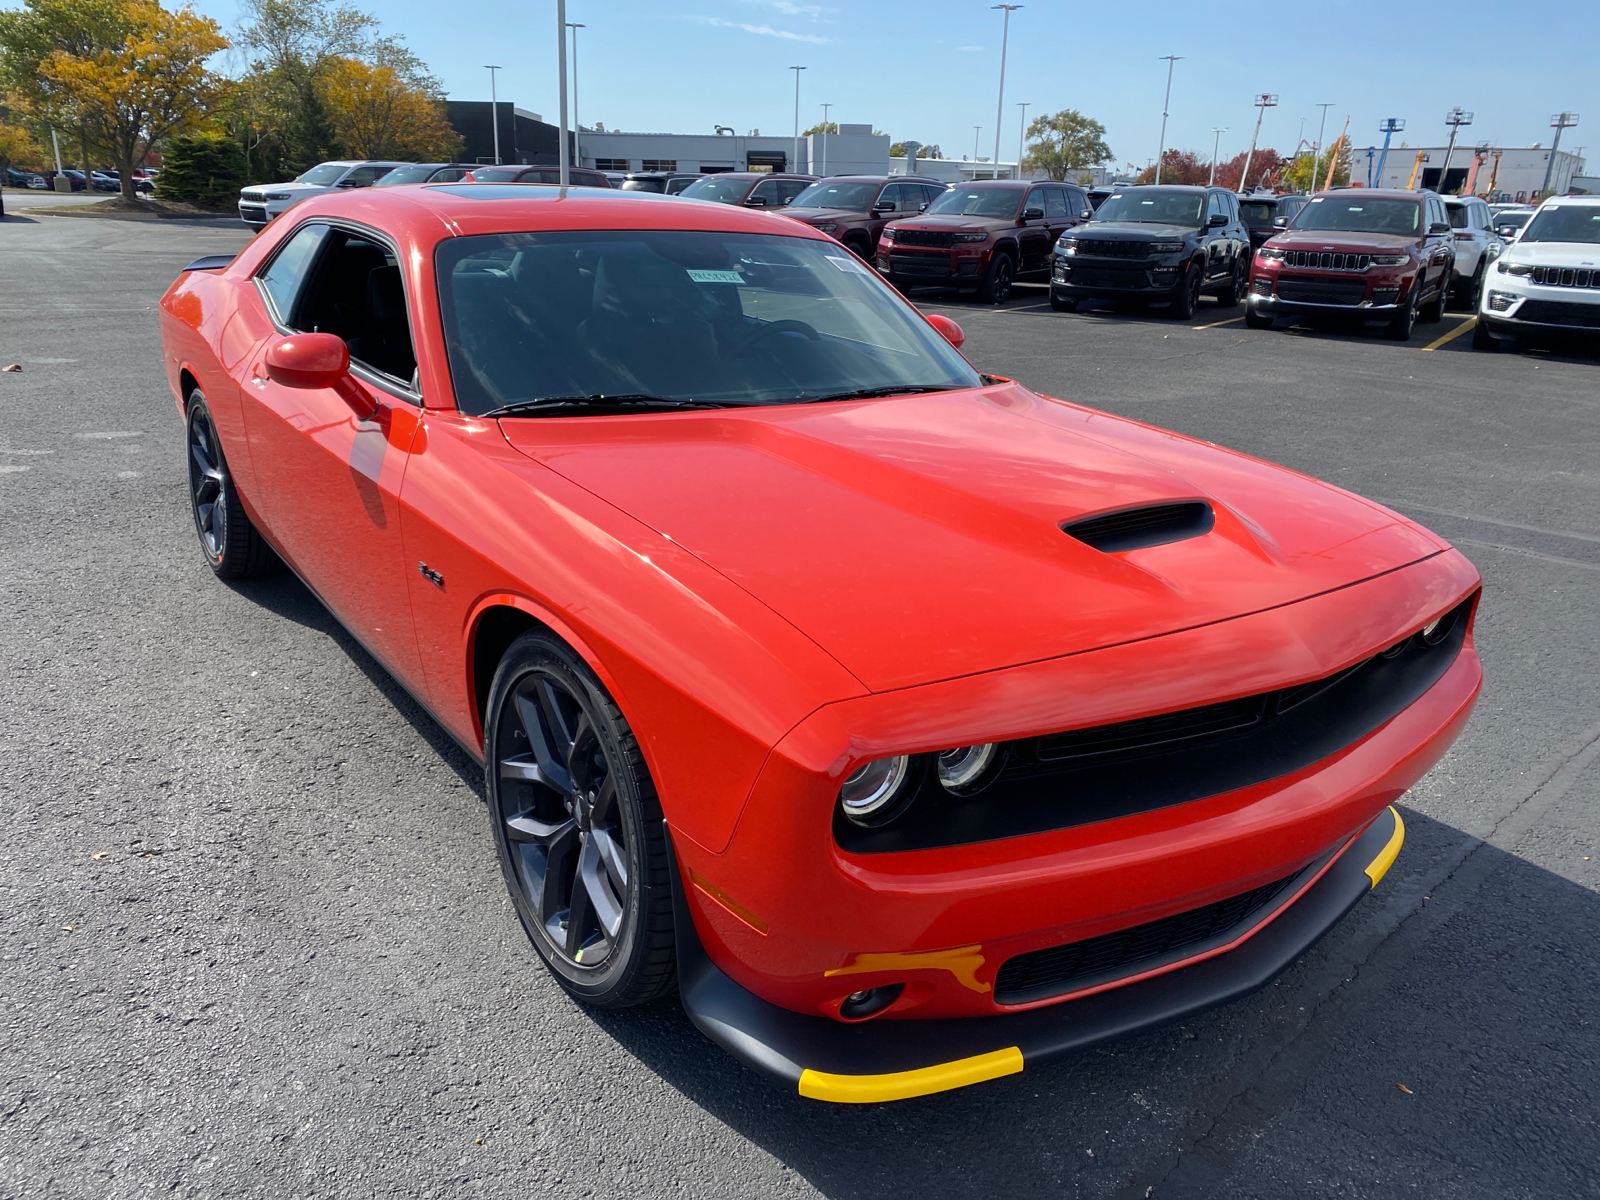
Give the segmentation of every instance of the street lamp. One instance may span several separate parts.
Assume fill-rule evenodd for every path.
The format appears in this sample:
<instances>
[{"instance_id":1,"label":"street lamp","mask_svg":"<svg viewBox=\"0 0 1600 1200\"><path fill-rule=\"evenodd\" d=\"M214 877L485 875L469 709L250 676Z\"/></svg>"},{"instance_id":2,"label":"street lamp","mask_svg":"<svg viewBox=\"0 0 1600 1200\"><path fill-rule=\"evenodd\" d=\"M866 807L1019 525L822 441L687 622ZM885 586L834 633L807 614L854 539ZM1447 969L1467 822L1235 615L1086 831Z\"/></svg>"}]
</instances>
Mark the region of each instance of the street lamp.
<instances>
[{"instance_id":1,"label":"street lamp","mask_svg":"<svg viewBox=\"0 0 1600 1200\"><path fill-rule=\"evenodd\" d=\"M1254 98L1253 103L1258 109L1258 117L1239 184L1239 192L1248 191L1248 182L1249 171L1266 107L1278 106L1278 95L1262 93Z\"/></svg>"},{"instance_id":2,"label":"street lamp","mask_svg":"<svg viewBox=\"0 0 1600 1200\"><path fill-rule=\"evenodd\" d=\"M1579 121L1579 113L1562 112L1552 116L1550 124L1556 131L1547 165L1546 173L1541 193L1549 194L1561 132L1567 128L1576 127Z\"/></svg>"},{"instance_id":3,"label":"street lamp","mask_svg":"<svg viewBox=\"0 0 1600 1200\"><path fill-rule=\"evenodd\" d=\"M1218 153L1218 149L1220 141L1220 133L1228 131L1226 127L1221 128L1213 127L1214 137L1214 144L1213 157L1211 163L1210 175L1208 181L1208 186L1214 185Z\"/></svg>"},{"instance_id":4,"label":"street lamp","mask_svg":"<svg viewBox=\"0 0 1600 1200\"><path fill-rule=\"evenodd\" d=\"M979 160L979 145L982 127L974 125L975 135L973 161L976 164ZM974 171L974 178L976 178L976 168Z\"/></svg>"},{"instance_id":5,"label":"street lamp","mask_svg":"<svg viewBox=\"0 0 1600 1200\"><path fill-rule=\"evenodd\" d=\"M498 117L496 79L496 71L503 68L498 65L484 65L491 72L491 111L493 134L493 153L495 166L501 165L498 131Z\"/></svg>"},{"instance_id":6,"label":"street lamp","mask_svg":"<svg viewBox=\"0 0 1600 1200\"><path fill-rule=\"evenodd\" d=\"M1448 186L1448 173L1460 126L1472 124L1474 114L1463 110L1458 106L1453 108L1446 114L1445 123L1452 127L1445 160L1439 178L1439 192L1443 194Z\"/></svg>"},{"instance_id":7,"label":"street lamp","mask_svg":"<svg viewBox=\"0 0 1600 1200\"><path fill-rule=\"evenodd\" d=\"M1003 100L1010 13L1025 6L1018 4L1002 4L991 5L992 10L1004 11L1001 64L997 105L997 119L994 154L995 176L998 179L998 164L1000 156L1001 128L1003 121Z\"/></svg>"},{"instance_id":8,"label":"street lamp","mask_svg":"<svg viewBox=\"0 0 1600 1200\"><path fill-rule=\"evenodd\" d=\"M789 170L799 172L799 131L798 127L799 117L800 72L808 68L801 66L792 66L788 69L795 71L795 95L793 141L793 157Z\"/></svg>"},{"instance_id":9,"label":"street lamp","mask_svg":"<svg viewBox=\"0 0 1600 1200\"><path fill-rule=\"evenodd\" d=\"M1322 114L1318 138L1314 148L1313 165L1309 190L1315 193L1319 159L1325 132L1326 110L1338 102L1326 102L1318 105L1322 110Z\"/></svg>"},{"instance_id":10,"label":"street lamp","mask_svg":"<svg viewBox=\"0 0 1600 1200\"><path fill-rule=\"evenodd\" d=\"M1159 185L1161 181L1162 167L1162 160L1164 156L1164 141L1170 103L1170 93L1174 64L1183 56L1162 56L1164 60L1169 62L1169 71L1163 107L1163 114L1159 146L1155 166L1155 183Z\"/></svg>"},{"instance_id":11,"label":"street lamp","mask_svg":"<svg viewBox=\"0 0 1600 1200\"><path fill-rule=\"evenodd\" d=\"M1405 120L1392 117L1385 119L1379 130L1385 134L1384 142L1377 166L1375 186L1382 187L1383 172L1392 134L1404 130L1406 124Z\"/></svg>"},{"instance_id":12,"label":"street lamp","mask_svg":"<svg viewBox=\"0 0 1600 1200\"><path fill-rule=\"evenodd\" d=\"M820 104L824 111L824 118L821 136L822 140L822 151L820 176L826 176L826 166L827 142L829 118L829 110L832 106L831 102Z\"/></svg>"},{"instance_id":13,"label":"street lamp","mask_svg":"<svg viewBox=\"0 0 1600 1200\"><path fill-rule=\"evenodd\" d=\"M1017 159L1017 177L1019 180L1022 176L1022 162L1024 154L1026 131L1026 108L1031 106L1031 102L1017 102L1021 112L1019 123L1019 149Z\"/></svg>"},{"instance_id":14,"label":"street lamp","mask_svg":"<svg viewBox=\"0 0 1600 1200\"><path fill-rule=\"evenodd\" d=\"M559 91L558 116L559 133L558 156L558 184L564 187L570 185L570 152L568 140L568 97L565 0L557 0L556 6L558 45L558 87Z\"/></svg>"},{"instance_id":15,"label":"street lamp","mask_svg":"<svg viewBox=\"0 0 1600 1200\"><path fill-rule=\"evenodd\" d=\"M579 116L578 95L579 90L578 79L577 30L587 26L580 23L567 23L567 27L572 30L572 44L571 48L572 66L572 93L573 149L577 167L582 167L581 138L581 121Z\"/></svg>"}]
</instances>

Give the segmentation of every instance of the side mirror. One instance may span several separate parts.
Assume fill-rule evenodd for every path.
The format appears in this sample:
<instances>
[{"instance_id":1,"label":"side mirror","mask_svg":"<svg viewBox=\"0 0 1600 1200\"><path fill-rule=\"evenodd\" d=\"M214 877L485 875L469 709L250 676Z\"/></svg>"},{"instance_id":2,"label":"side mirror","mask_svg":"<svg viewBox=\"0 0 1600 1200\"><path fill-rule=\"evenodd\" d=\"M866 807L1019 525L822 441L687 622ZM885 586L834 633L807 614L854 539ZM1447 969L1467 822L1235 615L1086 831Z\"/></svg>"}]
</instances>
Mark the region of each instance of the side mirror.
<instances>
[{"instance_id":1,"label":"side mirror","mask_svg":"<svg viewBox=\"0 0 1600 1200\"><path fill-rule=\"evenodd\" d=\"M896 204L892 201L881 200L874 204L871 211L875 215L880 215L896 211Z\"/></svg>"},{"instance_id":2,"label":"side mirror","mask_svg":"<svg viewBox=\"0 0 1600 1200\"><path fill-rule=\"evenodd\" d=\"M1280 216L1274 218L1272 222L1273 227L1279 229L1287 229L1289 222L1289 217Z\"/></svg>"},{"instance_id":3,"label":"side mirror","mask_svg":"<svg viewBox=\"0 0 1600 1200\"><path fill-rule=\"evenodd\" d=\"M268 379L283 386L301 389L333 389L363 420L376 411L376 404L349 376L350 358L346 343L336 335L325 333L295 334L268 347L264 358Z\"/></svg>"},{"instance_id":4,"label":"side mirror","mask_svg":"<svg viewBox=\"0 0 1600 1200\"><path fill-rule=\"evenodd\" d=\"M1449 222L1445 221L1435 221L1429 227L1429 235L1449 234L1451 230L1451 226Z\"/></svg>"},{"instance_id":5,"label":"side mirror","mask_svg":"<svg viewBox=\"0 0 1600 1200\"><path fill-rule=\"evenodd\" d=\"M1093 219L1093 209L1085 208L1080 215L1080 219L1085 221Z\"/></svg>"},{"instance_id":6,"label":"side mirror","mask_svg":"<svg viewBox=\"0 0 1600 1200\"><path fill-rule=\"evenodd\" d=\"M1037 207L1030 207L1023 210L1023 220L1032 220L1043 219L1045 215L1044 209Z\"/></svg>"},{"instance_id":7,"label":"side mirror","mask_svg":"<svg viewBox=\"0 0 1600 1200\"><path fill-rule=\"evenodd\" d=\"M354 179L342 179L335 186L340 189L353 188L360 186Z\"/></svg>"},{"instance_id":8,"label":"side mirror","mask_svg":"<svg viewBox=\"0 0 1600 1200\"><path fill-rule=\"evenodd\" d=\"M765 197L751 196L744 202L745 206L754 207L767 207L767 201Z\"/></svg>"},{"instance_id":9,"label":"side mirror","mask_svg":"<svg viewBox=\"0 0 1600 1200\"><path fill-rule=\"evenodd\" d=\"M928 207L928 202L924 201L918 207L918 212L921 213L925 211Z\"/></svg>"},{"instance_id":10,"label":"side mirror","mask_svg":"<svg viewBox=\"0 0 1600 1200\"><path fill-rule=\"evenodd\" d=\"M955 348L959 349L964 344L965 336L963 330L954 320L939 314L930 314L925 318L932 327Z\"/></svg>"},{"instance_id":11,"label":"side mirror","mask_svg":"<svg viewBox=\"0 0 1600 1200\"><path fill-rule=\"evenodd\" d=\"M1229 219L1226 214L1216 213L1211 215L1208 222L1208 226L1213 228L1225 226L1229 223Z\"/></svg>"}]
</instances>

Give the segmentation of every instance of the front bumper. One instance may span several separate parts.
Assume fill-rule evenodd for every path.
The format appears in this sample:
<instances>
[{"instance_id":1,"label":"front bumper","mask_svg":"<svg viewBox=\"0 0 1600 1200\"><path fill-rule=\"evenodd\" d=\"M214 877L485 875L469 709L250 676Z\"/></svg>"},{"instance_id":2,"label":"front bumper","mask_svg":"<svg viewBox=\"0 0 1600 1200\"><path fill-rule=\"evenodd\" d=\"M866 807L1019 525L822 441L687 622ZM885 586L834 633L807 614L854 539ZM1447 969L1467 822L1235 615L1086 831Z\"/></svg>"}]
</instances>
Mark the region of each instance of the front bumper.
<instances>
[{"instance_id":1,"label":"front bumper","mask_svg":"<svg viewBox=\"0 0 1600 1200\"><path fill-rule=\"evenodd\" d=\"M983 274L989 258L988 248L954 250L946 248L899 248L888 242L880 242L876 263L878 271L893 283L900 286L957 285L976 282Z\"/></svg>"},{"instance_id":2,"label":"front bumper","mask_svg":"<svg viewBox=\"0 0 1600 1200\"><path fill-rule=\"evenodd\" d=\"M1491 273L1479 307L1478 319L1490 332L1508 335L1521 331L1593 335L1600 334L1600 286L1580 287L1525 282L1523 278Z\"/></svg>"},{"instance_id":3,"label":"front bumper","mask_svg":"<svg viewBox=\"0 0 1600 1200\"><path fill-rule=\"evenodd\" d=\"M870 1103L927 1095L1019 1072L1028 1065L1204 1011L1255 991L1286 969L1382 879L1400 851L1405 826L1392 805L1337 849L1308 885L1233 943L1195 962L1171 964L1164 972L1056 1005L992 1017L932 1020L884 1020L850 1024L779 1008L737 984L714 965L702 947L676 870L674 885L680 995L689 1017L703 1033L745 1064L785 1082L808 1098L846 1103Z\"/></svg>"},{"instance_id":4,"label":"front bumper","mask_svg":"<svg viewBox=\"0 0 1600 1200\"><path fill-rule=\"evenodd\" d=\"M1169 262L1149 259L1134 260L1092 259L1057 254L1052 257L1051 278L1052 295L1069 299L1109 299L1170 300L1190 266L1190 261L1180 256Z\"/></svg>"},{"instance_id":5,"label":"front bumper","mask_svg":"<svg viewBox=\"0 0 1600 1200\"><path fill-rule=\"evenodd\" d=\"M1346 316L1361 320L1387 319L1411 299L1410 290L1414 284L1403 274L1386 269L1381 274L1370 271L1321 271L1303 267L1271 269L1259 264L1252 273L1247 300L1253 311L1276 318L1296 316Z\"/></svg>"}]
</instances>

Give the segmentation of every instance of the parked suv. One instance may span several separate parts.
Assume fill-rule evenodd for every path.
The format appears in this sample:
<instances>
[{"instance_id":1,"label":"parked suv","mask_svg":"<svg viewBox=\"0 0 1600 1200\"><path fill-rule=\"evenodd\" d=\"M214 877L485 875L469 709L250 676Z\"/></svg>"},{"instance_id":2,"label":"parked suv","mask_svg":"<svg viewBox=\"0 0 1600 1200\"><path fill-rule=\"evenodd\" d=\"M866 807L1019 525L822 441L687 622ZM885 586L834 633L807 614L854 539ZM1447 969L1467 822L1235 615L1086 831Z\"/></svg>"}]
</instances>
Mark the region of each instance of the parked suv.
<instances>
[{"instance_id":1,"label":"parked suv","mask_svg":"<svg viewBox=\"0 0 1600 1200\"><path fill-rule=\"evenodd\" d=\"M487 166L479 165L474 167L462 178L465 183L510 183L560 185L560 171L558 166ZM604 173L593 170L568 166L568 186L611 188L611 183Z\"/></svg>"},{"instance_id":2,"label":"parked suv","mask_svg":"<svg viewBox=\"0 0 1600 1200\"><path fill-rule=\"evenodd\" d=\"M700 173L678 172L660 172L656 173L630 172L625 175L620 184L615 185L621 190L646 191L661 194L678 195L694 182L704 176Z\"/></svg>"},{"instance_id":3,"label":"parked suv","mask_svg":"<svg viewBox=\"0 0 1600 1200\"><path fill-rule=\"evenodd\" d=\"M1493 217L1486 202L1476 196L1444 197L1444 204L1454 232L1456 254L1453 277L1453 296L1457 303L1476 309L1489 267L1505 248L1505 242L1493 228Z\"/></svg>"},{"instance_id":4,"label":"parked suv","mask_svg":"<svg viewBox=\"0 0 1600 1200\"><path fill-rule=\"evenodd\" d=\"M788 206L794 198L816 181L816 177L808 175L743 172L729 172L704 176L689 184L680 194L685 198L737 205L772 208Z\"/></svg>"},{"instance_id":5,"label":"parked suv","mask_svg":"<svg viewBox=\"0 0 1600 1200\"><path fill-rule=\"evenodd\" d=\"M1287 225L1305 204L1309 198L1303 195L1280 195L1268 193L1239 194L1238 201L1241 216L1249 231L1252 250L1257 249Z\"/></svg>"},{"instance_id":6,"label":"parked suv","mask_svg":"<svg viewBox=\"0 0 1600 1200\"><path fill-rule=\"evenodd\" d=\"M1287 229L1259 249L1252 269L1247 324L1253 328L1269 328L1276 317L1343 314L1366 320L1385 319L1387 335L1401 341L1410 338L1415 320L1440 321L1449 294L1456 253L1452 227L1442 197L1429 191L1343 189L1314 195Z\"/></svg>"},{"instance_id":7,"label":"parked suv","mask_svg":"<svg viewBox=\"0 0 1600 1200\"><path fill-rule=\"evenodd\" d=\"M1578 334L1600 340L1600 196L1568 196L1547 200L1517 238L1490 267L1473 334L1473 345L1480 349L1498 349L1503 338L1514 342L1527 334Z\"/></svg>"},{"instance_id":8,"label":"parked suv","mask_svg":"<svg viewBox=\"0 0 1600 1200\"><path fill-rule=\"evenodd\" d=\"M1216 293L1220 306L1234 307L1244 295L1249 270L1251 246L1248 228L1241 219L1236 195L1218 187L1138 185L1118 189L1103 202L1090 221L1061 238L1056 247L1051 276L1051 307L1058 311L1073 311L1082 299L1164 301L1172 314L1182 319L1192 318L1202 293Z\"/></svg>"},{"instance_id":9,"label":"parked suv","mask_svg":"<svg viewBox=\"0 0 1600 1200\"><path fill-rule=\"evenodd\" d=\"M460 182L478 164L454 163L422 163L398 167L377 179L374 183L375 187L401 186L411 184Z\"/></svg>"},{"instance_id":10,"label":"parked suv","mask_svg":"<svg viewBox=\"0 0 1600 1200\"><path fill-rule=\"evenodd\" d=\"M945 191L945 184L934 180L905 178L901 176L837 176L820 180L795 197L783 214L830 234L867 262L873 261L883 229L891 221L915 215Z\"/></svg>"},{"instance_id":11,"label":"parked suv","mask_svg":"<svg viewBox=\"0 0 1600 1200\"><path fill-rule=\"evenodd\" d=\"M1015 278L1048 278L1052 250L1061 234L1090 216L1089 200L1081 187L1053 182L982 181L953 187L940 194L916 217L895 220L883 229L876 257L877 267L901 291L919 285L975 287L980 301L999 304L1008 298Z\"/></svg>"},{"instance_id":12,"label":"parked suv","mask_svg":"<svg viewBox=\"0 0 1600 1200\"><path fill-rule=\"evenodd\" d=\"M252 185L241 190L238 208L241 220L248 226L258 231L274 218L301 201L337 190L368 187L394 168L410 164L388 161L345 161L322 162L286 184Z\"/></svg>"},{"instance_id":13,"label":"parked suv","mask_svg":"<svg viewBox=\"0 0 1600 1200\"><path fill-rule=\"evenodd\" d=\"M1495 231L1505 242L1509 243L1517 238L1521 231L1538 211L1534 205L1502 205L1500 206L1489 206Z\"/></svg>"}]
</instances>

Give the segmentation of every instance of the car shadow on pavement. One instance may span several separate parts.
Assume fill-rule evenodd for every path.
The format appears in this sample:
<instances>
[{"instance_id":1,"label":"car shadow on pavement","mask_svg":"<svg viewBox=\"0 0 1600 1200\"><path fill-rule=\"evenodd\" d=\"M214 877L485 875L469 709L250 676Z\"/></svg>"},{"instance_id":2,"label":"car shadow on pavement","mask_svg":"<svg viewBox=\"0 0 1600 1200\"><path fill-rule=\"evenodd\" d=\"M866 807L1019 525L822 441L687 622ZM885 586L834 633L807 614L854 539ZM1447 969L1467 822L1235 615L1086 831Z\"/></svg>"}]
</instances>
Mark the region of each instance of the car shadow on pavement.
<instances>
[{"instance_id":1,"label":"car shadow on pavement","mask_svg":"<svg viewBox=\"0 0 1600 1200\"><path fill-rule=\"evenodd\" d=\"M1600 894L1411 811L1407 852L1378 890L1290 969L1263 990L1215 1011L968 1089L892 1104L849 1106L810 1102L743 1067L702 1038L675 1003L594 1016L596 1022L677 1090L785 1164L828 1197L1055 1195L1134 1197L1322 1195L1333 1179L1349 1181L1340 1194L1377 1195L1403 1185L1423 1196L1573 1195L1588 1191L1600 1146L1594 1115L1599 1097ZM1573 873L1600 880L1576 844Z\"/></svg>"},{"instance_id":2,"label":"car shadow on pavement","mask_svg":"<svg viewBox=\"0 0 1600 1200\"><path fill-rule=\"evenodd\" d=\"M360 671L476 795L483 796L483 770L414 697L359 643L293 573L287 570L267 578L232 582L228 585L240 595L276 615L323 634L334 641Z\"/></svg>"}]
</instances>

